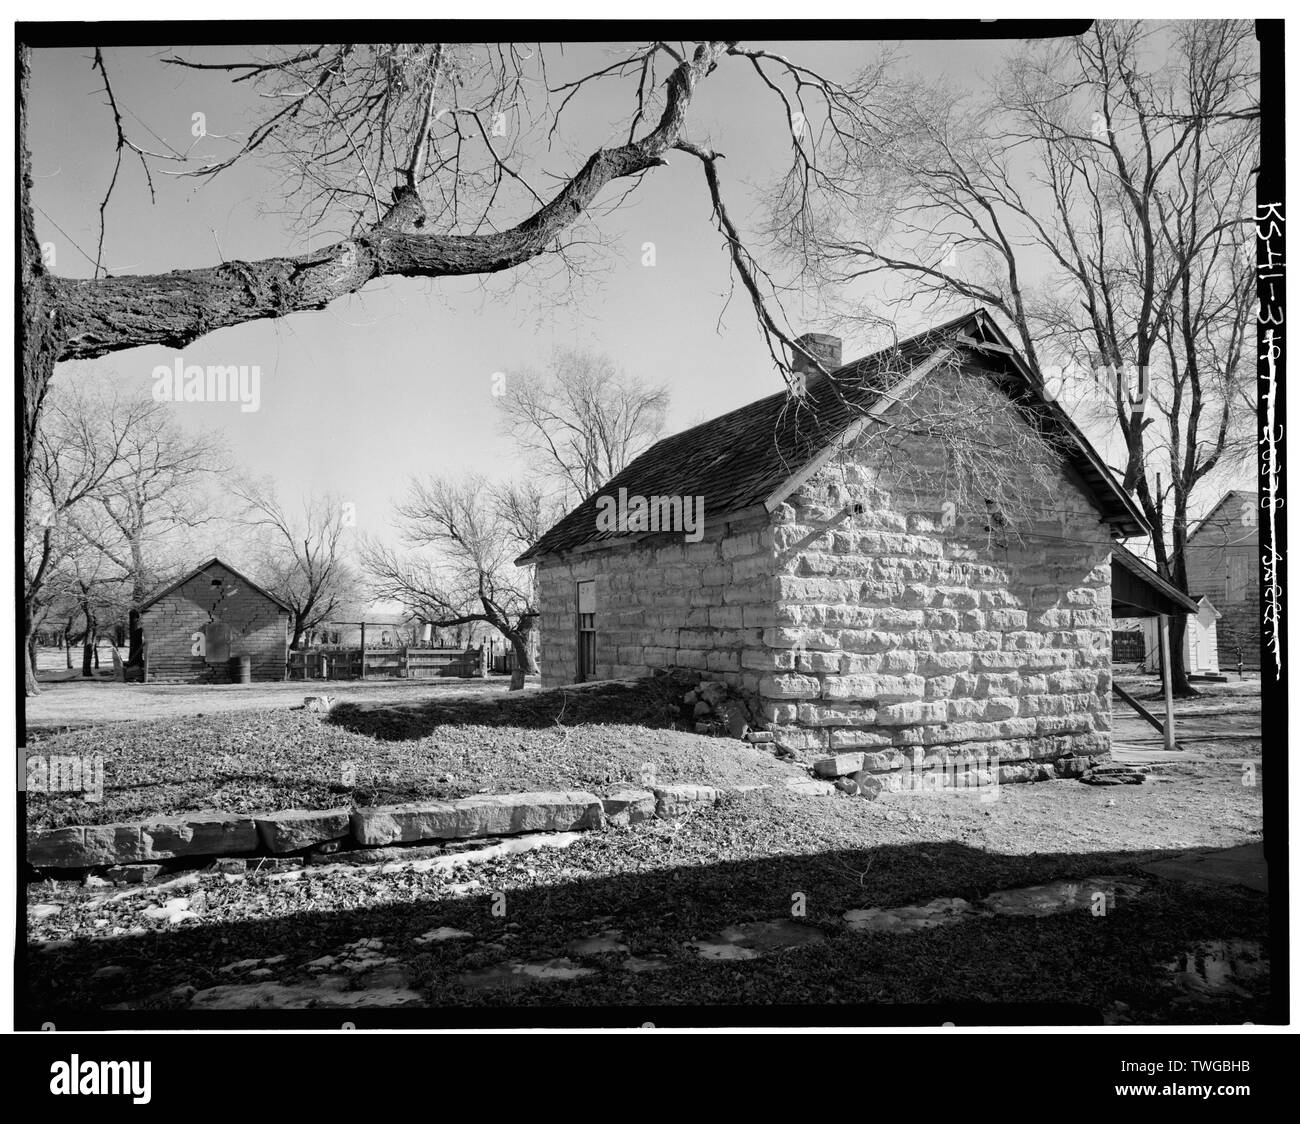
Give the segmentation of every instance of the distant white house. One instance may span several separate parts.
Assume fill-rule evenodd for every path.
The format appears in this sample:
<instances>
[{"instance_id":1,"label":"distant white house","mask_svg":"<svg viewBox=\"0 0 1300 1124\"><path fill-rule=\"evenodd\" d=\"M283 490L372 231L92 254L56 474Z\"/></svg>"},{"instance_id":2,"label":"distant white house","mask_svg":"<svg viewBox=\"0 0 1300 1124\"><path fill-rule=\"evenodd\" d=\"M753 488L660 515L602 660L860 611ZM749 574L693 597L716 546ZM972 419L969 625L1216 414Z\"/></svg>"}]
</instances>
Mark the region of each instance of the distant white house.
<instances>
[{"instance_id":1,"label":"distant white house","mask_svg":"<svg viewBox=\"0 0 1300 1124\"><path fill-rule=\"evenodd\" d=\"M1217 635L1217 622L1222 615L1205 595L1195 598L1198 608L1196 615L1188 614L1183 647L1184 667L1189 675L1219 674ZM1159 668L1159 649L1158 620L1148 617L1141 622L1146 654L1143 664L1143 670L1156 672Z\"/></svg>"}]
</instances>

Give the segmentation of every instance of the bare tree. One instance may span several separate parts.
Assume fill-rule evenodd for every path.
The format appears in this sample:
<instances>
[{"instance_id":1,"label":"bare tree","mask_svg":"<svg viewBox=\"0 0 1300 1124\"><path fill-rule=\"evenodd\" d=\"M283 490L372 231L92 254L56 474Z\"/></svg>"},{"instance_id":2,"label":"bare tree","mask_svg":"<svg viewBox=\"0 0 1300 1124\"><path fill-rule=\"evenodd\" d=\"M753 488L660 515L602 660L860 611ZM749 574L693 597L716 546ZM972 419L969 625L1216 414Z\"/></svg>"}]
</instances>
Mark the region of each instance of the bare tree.
<instances>
[{"instance_id":1,"label":"bare tree","mask_svg":"<svg viewBox=\"0 0 1300 1124\"><path fill-rule=\"evenodd\" d=\"M599 241L597 223L677 152L699 160L722 247L751 302L776 367L789 376L788 354L803 354L780 308L780 290L751 255L723 203L719 166L724 154L687 136L697 90L720 65L733 65L751 76L790 139L790 162L806 184L827 184L818 153L878 127L868 105L880 72L846 84L764 49L729 41L653 42L614 48L609 63L559 74L540 44L347 44L273 48L216 63L169 57L163 65L220 73L272 106L226 154L210 154L134 137L113 86L114 60L96 48L92 61L116 144L116 164L99 208L100 236L91 278L60 277L44 261L36 234L28 109L32 53L20 43L18 63L20 347L23 383L22 456L26 519L30 519L37 431L56 363L152 345L178 348L221 328L323 308L381 278L491 276L550 261L578 275L583 247ZM150 194L181 177L207 179L251 157L265 157L285 175L279 199L264 200L265 210L294 214L313 235L334 233L330 242L303 252L148 275L115 275L105 266L106 224L114 193L137 165ZM602 134L623 139L572 154L564 139L571 105L598 92L615 111Z\"/></svg>"},{"instance_id":2,"label":"bare tree","mask_svg":"<svg viewBox=\"0 0 1300 1124\"><path fill-rule=\"evenodd\" d=\"M535 544L566 512L564 501L546 488L535 478L496 483L488 488L488 496L494 512L501 523L508 543L520 553Z\"/></svg>"},{"instance_id":3,"label":"bare tree","mask_svg":"<svg viewBox=\"0 0 1300 1124\"><path fill-rule=\"evenodd\" d=\"M537 614L533 568L515 568L513 560L522 551L521 536L535 533L541 517L537 507L522 491L491 487L480 476L470 476L459 482L413 480L406 499L397 506L404 543L414 551L404 553L381 543L371 542L364 551L364 563L376 596L401 603L416 618L439 629L482 622L496 629L511 645L515 657L510 690L523 689L526 675L537 671L528 645Z\"/></svg>"},{"instance_id":4,"label":"bare tree","mask_svg":"<svg viewBox=\"0 0 1300 1124\"><path fill-rule=\"evenodd\" d=\"M860 283L869 277L890 286L895 307L981 302L1004 316L1032 369L1050 395L1074 388L1091 411L1117 429L1125 445L1124 486L1135 495L1151 528L1157 569L1184 590L1188 510L1198 485L1216 470L1240 466L1251 451L1254 376L1246 348L1254 267L1251 171L1258 157L1257 64L1251 24L1239 21L1189 21L1165 25L1099 21L1083 37L1029 46L1009 63L992 93L979 99L937 84L900 79L877 91L879 109L895 123L889 137L872 131L837 151L836 189L808 207L800 183L788 177L778 193L769 230L800 274L837 300L861 299ZM1175 618L1173 677L1179 693L1193 693L1181 664L1183 619Z\"/></svg>"},{"instance_id":5,"label":"bare tree","mask_svg":"<svg viewBox=\"0 0 1300 1124\"><path fill-rule=\"evenodd\" d=\"M216 518L202 486L228 467L229 459L223 438L208 432L193 433L180 429L166 404L150 401L138 403L100 396L93 400L82 397L79 407L93 411L85 425L105 443L120 433L118 466L96 492L94 505L71 513L78 532L124 576L128 586L128 666L140 666L143 661L139 608L172 566L169 561L171 541L176 531L193 530Z\"/></svg>"},{"instance_id":6,"label":"bare tree","mask_svg":"<svg viewBox=\"0 0 1300 1124\"><path fill-rule=\"evenodd\" d=\"M100 207L101 239L91 279L62 278L46 268L35 233L27 107L31 60L26 47L19 54L21 344L24 386L24 465L55 363L149 345L180 347L220 328L324 307L382 277L490 276L548 257L576 266L569 255L589 240L583 227L617 206L675 151L700 159L718 227L735 272L753 300L775 361L783 370L791 333L779 324L778 295L743 245L722 204L717 151L687 139L689 115L699 86L723 63L751 72L791 138L791 163L817 179L817 141L826 136L838 142L869 127L872 81L842 84L774 53L721 40L679 45L658 41L614 50L610 63L570 75L557 75L540 44L347 44L278 49L214 64L167 57L165 65L218 72L251 87L274 108L252 126L237 149L224 157L144 144L131 136L114 92L111 60L97 49L92 59L116 137L117 165ZM343 227L347 235L310 252L146 276L112 276L103 266L104 222L114 191L126 177L123 160L141 166L150 192L171 176L209 178L253 155L266 157L286 175L279 209L299 216L316 233ZM623 114L610 125L626 139L554 170L569 105L599 88ZM560 179L558 191L538 186L546 176ZM599 198L610 185L623 188L618 196Z\"/></svg>"},{"instance_id":7,"label":"bare tree","mask_svg":"<svg viewBox=\"0 0 1300 1124\"><path fill-rule=\"evenodd\" d=\"M545 371L527 370L509 373L497 402L505 430L544 475L558 485L566 501L579 502L596 491L662 434L670 393L664 384L651 385L620 370L610 357L576 349L557 348Z\"/></svg>"},{"instance_id":8,"label":"bare tree","mask_svg":"<svg viewBox=\"0 0 1300 1124\"><path fill-rule=\"evenodd\" d=\"M77 388L51 394L34 438L30 460L25 517L23 627L25 658L25 689L28 696L38 693L32 647L33 632L50 598L68 592L76 586L74 560L90 546L83 531L84 523L101 496L116 487L123 468L123 452L133 429L148 412L151 404L127 402L117 409L111 400ZM108 403L107 415L95 409Z\"/></svg>"},{"instance_id":9,"label":"bare tree","mask_svg":"<svg viewBox=\"0 0 1300 1124\"><path fill-rule=\"evenodd\" d=\"M293 611L291 649L298 650L304 636L339 613L341 608L354 600L357 576L345 557L346 538L350 525L349 511L339 496L328 494L304 497L300 512L292 515L284 509L270 483L245 483L238 485L234 491L246 508L243 519L247 525L269 531L270 540L258 570L266 588L290 606Z\"/></svg>"}]
</instances>

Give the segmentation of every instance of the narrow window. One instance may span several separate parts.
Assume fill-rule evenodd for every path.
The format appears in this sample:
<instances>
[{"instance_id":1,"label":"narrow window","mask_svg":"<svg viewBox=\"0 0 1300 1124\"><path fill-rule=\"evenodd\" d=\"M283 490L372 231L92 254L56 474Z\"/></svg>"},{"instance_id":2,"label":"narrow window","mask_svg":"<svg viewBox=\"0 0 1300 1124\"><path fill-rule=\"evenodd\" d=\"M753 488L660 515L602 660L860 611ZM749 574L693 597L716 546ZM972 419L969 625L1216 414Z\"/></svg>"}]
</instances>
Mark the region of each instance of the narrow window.
<instances>
[{"instance_id":1,"label":"narrow window","mask_svg":"<svg viewBox=\"0 0 1300 1124\"><path fill-rule=\"evenodd\" d=\"M577 582L577 682L585 682L595 677L595 581Z\"/></svg>"}]
</instances>

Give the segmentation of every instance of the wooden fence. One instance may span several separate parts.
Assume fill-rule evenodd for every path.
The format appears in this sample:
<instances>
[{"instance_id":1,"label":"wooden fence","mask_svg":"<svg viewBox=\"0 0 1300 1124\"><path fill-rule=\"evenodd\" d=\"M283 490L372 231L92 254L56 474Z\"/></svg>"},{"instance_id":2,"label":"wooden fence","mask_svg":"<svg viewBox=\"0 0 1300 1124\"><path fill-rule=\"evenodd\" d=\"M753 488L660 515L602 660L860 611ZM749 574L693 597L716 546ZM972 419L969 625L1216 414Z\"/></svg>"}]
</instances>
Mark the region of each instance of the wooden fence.
<instances>
[{"instance_id":1,"label":"wooden fence","mask_svg":"<svg viewBox=\"0 0 1300 1124\"><path fill-rule=\"evenodd\" d=\"M1141 663L1146 655L1144 634L1139 630L1128 631L1112 630L1112 662L1117 663Z\"/></svg>"},{"instance_id":2,"label":"wooden fence","mask_svg":"<svg viewBox=\"0 0 1300 1124\"><path fill-rule=\"evenodd\" d=\"M313 649L289 652L289 679L335 679L473 677L483 675L484 653L483 648L402 648Z\"/></svg>"}]
</instances>

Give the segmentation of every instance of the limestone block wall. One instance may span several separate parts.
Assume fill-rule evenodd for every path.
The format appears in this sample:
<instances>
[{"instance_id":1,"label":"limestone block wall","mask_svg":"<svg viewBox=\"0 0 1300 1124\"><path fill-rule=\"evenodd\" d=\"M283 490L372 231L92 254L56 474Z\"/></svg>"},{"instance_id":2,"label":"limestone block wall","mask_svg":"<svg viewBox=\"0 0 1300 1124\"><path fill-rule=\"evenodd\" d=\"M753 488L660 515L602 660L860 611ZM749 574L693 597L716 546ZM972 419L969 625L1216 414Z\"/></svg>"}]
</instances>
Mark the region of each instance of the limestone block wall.
<instances>
[{"instance_id":1,"label":"limestone block wall","mask_svg":"<svg viewBox=\"0 0 1300 1124\"><path fill-rule=\"evenodd\" d=\"M859 455L849 455L813 476L775 512L775 624L764 632L763 710L781 743L798 750L864 750L880 752L877 763L901 765L909 747L962 746L1010 762L1051 760L1064 755L1107 752L1110 726L1110 535L1086 497L1064 474L1038 500L1024 499L1015 535L1000 533L985 509L963 514L942 484L942 453L916 446L908 451L909 487L897 489L899 472Z\"/></svg>"},{"instance_id":2,"label":"limestone block wall","mask_svg":"<svg viewBox=\"0 0 1300 1124\"><path fill-rule=\"evenodd\" d=\"M952 491L950 450L922 437L888 450L864 438L806 480L773 512L712 526L698 544L660 537L543 560L539 567L542 684L549 687L577 680L577 583L596 581L596 678L630 677L673 666L702 670L754 695L779 744L804 753L866 751L873 769L899 768L920 750L955 747L1011 765L1108 752L1111 715L1110 531L1065 467L1035 474L1015 462L1025 449L1008 427L1020 422L1013 413L976 434L990 448L1003 451L1003 490L1017 505L1013 524L1001 529L976 490ZM940 384L918 396L920 410L951 411L958 391Z\"/></svg>"},{"instance_id":3,"label":"limestone block wall","mask_svg":"<svg viewBox=\"0 0 1300 1124\"><path fill-rule=\"evenodd\" d=\"M639 677L655 669L673 667L697 669L757 695L764 630L774 624L774 569L772 528L766 513L713 525L704 511L704 538L694 544L675 536L658 535L609 548L544 559L538 566L541 644L540 665L543 687L577 681L577 584L594 579L596 600L595 678Z\"/></svg>"}]
</instances>

